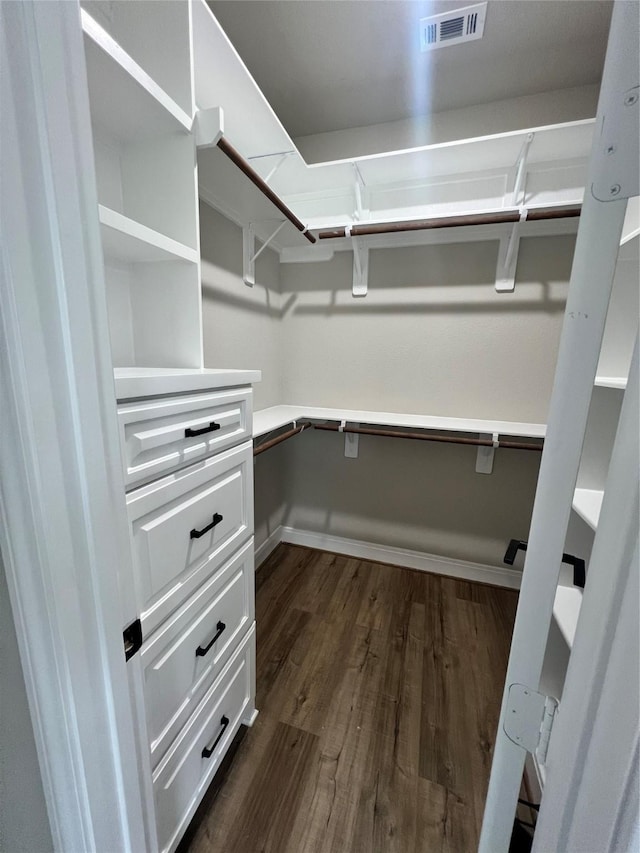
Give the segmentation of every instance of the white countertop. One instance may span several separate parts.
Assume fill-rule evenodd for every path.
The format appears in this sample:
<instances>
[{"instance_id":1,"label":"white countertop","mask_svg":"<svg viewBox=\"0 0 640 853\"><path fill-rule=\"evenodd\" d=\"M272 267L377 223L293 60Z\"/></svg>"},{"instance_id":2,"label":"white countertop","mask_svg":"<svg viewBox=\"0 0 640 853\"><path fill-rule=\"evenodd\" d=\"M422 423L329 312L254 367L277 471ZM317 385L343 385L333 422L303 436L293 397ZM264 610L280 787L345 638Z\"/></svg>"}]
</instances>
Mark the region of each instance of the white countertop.
<instances>
[{"instance_id":1,"label":"white countertop","mask_svg":"<svg viewBox=\"0 0 640 853\"><path fill-rule=\"evenodd\" d=\"M174 368L114 368L114 376L117 400L120 400L221 388L248 385L261 381L261 370L251 370Z\"/></svg>"}]
</instances>

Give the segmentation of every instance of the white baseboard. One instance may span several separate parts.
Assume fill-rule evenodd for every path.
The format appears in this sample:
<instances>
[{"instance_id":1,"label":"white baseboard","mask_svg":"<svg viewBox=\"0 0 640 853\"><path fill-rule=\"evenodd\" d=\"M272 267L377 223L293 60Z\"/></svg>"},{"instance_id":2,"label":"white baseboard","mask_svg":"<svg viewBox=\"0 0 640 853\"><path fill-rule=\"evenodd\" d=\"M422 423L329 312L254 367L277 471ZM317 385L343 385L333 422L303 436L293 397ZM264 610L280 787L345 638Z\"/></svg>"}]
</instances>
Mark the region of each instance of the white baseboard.
<instances>
[{"instance_id":1,"label":"white baseboard","mask_svg":"<svg viewBox=\"0 0 640 853\"><path fill-rule=\"evenodd\" d=\"M283 541L282 536L282 532L283 528L280 524L259 547L255 548L255 567L256 569L266 560L281 541Z\"/></svg>"},{"instance_id":2,"label":"white baseboard","mask_svg":"<svg viewBox=\"0 0 640 853\"><path fill-rule=\"evenodd\" d=\"M456 578L515 589L520 589L521 573L515 570L442 557L404 548L383 545L283 526L276 530L256 552L256 567L274 550L280 541L290 544L304 546L337 553L365 560L370 560Z\"/></svg>"}]
</instances>

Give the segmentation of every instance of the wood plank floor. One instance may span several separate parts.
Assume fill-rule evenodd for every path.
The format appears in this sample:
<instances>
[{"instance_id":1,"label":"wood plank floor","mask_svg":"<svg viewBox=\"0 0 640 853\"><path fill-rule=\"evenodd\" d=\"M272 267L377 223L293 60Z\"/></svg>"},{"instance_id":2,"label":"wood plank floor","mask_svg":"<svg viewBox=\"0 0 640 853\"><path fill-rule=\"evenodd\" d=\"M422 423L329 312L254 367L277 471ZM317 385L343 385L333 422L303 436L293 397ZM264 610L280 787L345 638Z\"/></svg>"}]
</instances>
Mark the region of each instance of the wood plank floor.
<instances>
[{"instance_id":1,"label":"wood plank floor","mask_svg":"<svg viewBox=\"0 0 640 853\"><path fill-rule=\"evenodd\" d=\"M197 853L472 853L476 851L517 599L517 593L298 547L280 545L257 574L257 722L240 743L221 786L203 802L182 848Z\"/></svg>"}]
</instances>

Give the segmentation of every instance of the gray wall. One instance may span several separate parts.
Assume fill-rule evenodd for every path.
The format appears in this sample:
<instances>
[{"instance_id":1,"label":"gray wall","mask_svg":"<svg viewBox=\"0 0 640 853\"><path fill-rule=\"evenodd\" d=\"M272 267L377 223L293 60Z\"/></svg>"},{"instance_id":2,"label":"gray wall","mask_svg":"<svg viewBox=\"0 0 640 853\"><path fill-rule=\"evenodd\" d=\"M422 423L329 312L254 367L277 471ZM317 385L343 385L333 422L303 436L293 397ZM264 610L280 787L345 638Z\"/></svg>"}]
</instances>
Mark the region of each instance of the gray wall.
<instances>
[{"instance_id":1,"label":"gray wall","mask_svg":"<svg viewBox=\"0 0 640 853\"><path fill-rule=\"evenodd\" d=\"M252 288L247 287L242 281L242 233L241 229L207 205L200 203L204 346L204 365L211 368L262 369L262 382L254 387L254 409L262 409L282 402L281 374L279 370L281 342L279 331L281 315L281 300L279 282L279 259L272 250L265 250L256 261L256 285Z\"/></svg>"},{"instance_id":2,"label":"gray wall","mask_svg":"<svg viewBox=\"0 0 640 853\"><path fill-rule=\"evenodd\" d=\"M574 245L574 237L530 238L521 241L515 293L497 294L494 288L498 244L485 242L371 251L368 297L356 300L351 296L352 253L340 252L329 263L281 265L278 282L277 258L269 251L253 292L241 282L241 230L205 207L202 216L205 308L204 335L208 366L260 367L264 372L264 385L256 389L256 408L282 403L538 422L546 421ZM256 546L260 545L278 524L499 566L508 538L527 537L539 463L539 455L520 451L498 450L492 476L475 474L475 450L458 446L361 437L359 459L344 459L344 440L338 435L308 432L256 459Z\"/></svg>"},{"instance_id":3,"label":"gray wall","mask_svg":"<svg viewBox=\"0 0 640 853\"><path fill-rule=\"evenodd\" d=\"M53 850L53 846L30 717L4 568L0 557L0 852L5 853L42 853Z\"/></svg>"}]
</instances>

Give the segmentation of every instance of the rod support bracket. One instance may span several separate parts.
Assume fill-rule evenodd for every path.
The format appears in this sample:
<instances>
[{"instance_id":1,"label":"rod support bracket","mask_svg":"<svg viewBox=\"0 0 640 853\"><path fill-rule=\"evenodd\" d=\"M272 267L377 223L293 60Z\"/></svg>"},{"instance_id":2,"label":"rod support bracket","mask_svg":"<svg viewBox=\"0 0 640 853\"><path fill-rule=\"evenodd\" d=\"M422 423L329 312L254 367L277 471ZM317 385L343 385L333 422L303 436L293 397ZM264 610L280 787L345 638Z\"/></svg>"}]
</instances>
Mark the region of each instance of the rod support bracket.
<instances>
[{"instance_id":1,"label":"rod support bracket","mask_svg":"<svg viewBox=\"0 0 640 853\"><path fill-rule=\"evenodd\" d=\"M353 272L352 295L355 298L367 296L368 288L369 260L369 247L357 238L352 238L353 258Z\"/></svg>"},{"instance_id":2,"label":"rod support bracket","mask_svg":"<svg viewBox=\"0 0 640 853\"><path fill-rule=\"evenodd\" d=\"M255 285L255 264L256 260L259 256L269 245L286 224L286 220L282 220L271 234L257 251L255 249L255 228L254 223L250 223L242 229L243 233L243 281L247 286L252 287Z\"/></svg>"},{"instance_id":3,"label":"rod support bracket","mask_svg":"<svg viewBox=\"0 0 640 853\"><path fill-rule=\"evenodd\" d=\"M478 433L478 439L490 439L492 442L492 446L479 446L477 451L476 462L476 473L489 474L493 473L493 467L495 451L499 446L499 434L495 432L491 434L485 433Z\"/></svg>"},{"instance_id":4,"label":"rod support bracket","mask_svg":"<svg viewBox=\"0 0 640 853\"><path fill-rule=\"evenodd\" d=\"M515 278L516 274L522 223L526 221L528 212L523 206L520 210L519 220L512 225L510 233L500 238L495 284L495 291L500 292L513 292L515 288Z\"/></svg>"}]
</instances>

